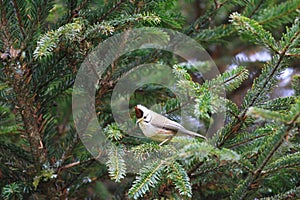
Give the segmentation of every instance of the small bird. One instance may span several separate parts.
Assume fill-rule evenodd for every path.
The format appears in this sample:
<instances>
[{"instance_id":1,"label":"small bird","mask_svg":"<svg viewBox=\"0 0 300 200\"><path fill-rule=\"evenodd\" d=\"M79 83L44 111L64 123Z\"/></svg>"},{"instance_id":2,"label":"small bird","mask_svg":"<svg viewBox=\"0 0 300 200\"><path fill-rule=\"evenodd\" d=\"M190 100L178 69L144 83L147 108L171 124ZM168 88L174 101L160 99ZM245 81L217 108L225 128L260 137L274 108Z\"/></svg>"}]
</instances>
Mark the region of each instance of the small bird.
<instances>
[{"instance_id":1,"label":"small bird","mask_svg":"<svg viewBox=\"0 0 300 200\"><path fill-rule=\"evenodd\" d=\"M199 137L206 140L206 137L203 136L199 134L188 130L178 123L167 118L155 112L150 110L144 106L142 105L138 105L136 106L135 107L135 112L137 120L136 124L137 123L145 136L152 139L156 141L160 141L162 142L158 145L161 145L170 140L176 135L188 135L194 137Z\"/></svg>"}]
</instances>

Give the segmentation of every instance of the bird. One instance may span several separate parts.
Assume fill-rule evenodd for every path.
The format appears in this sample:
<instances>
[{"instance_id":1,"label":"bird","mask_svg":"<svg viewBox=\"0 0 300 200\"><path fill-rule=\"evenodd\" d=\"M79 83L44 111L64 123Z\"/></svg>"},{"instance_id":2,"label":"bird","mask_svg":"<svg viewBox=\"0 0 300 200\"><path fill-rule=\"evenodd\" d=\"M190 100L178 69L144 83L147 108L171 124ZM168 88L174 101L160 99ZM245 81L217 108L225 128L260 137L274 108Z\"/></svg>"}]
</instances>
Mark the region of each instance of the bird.
<instances>
[{"instance_id":1,"label":"bird","mask_svg":"<svg viewBox=\"0 0 300 200\"><path fill-rule=\"evenodd\" d=\"M151 139L156 141L160 141L160 146L172 139L175 135L186 135L194 137L199 137L205 140L207 139L206 137L194 132L188 130L178 123L169 119L166 117L153 111L142 105L139 104L135 106L135 114L137 119L136 123L142 131L145 136Z\"/></svg>"}]
</instances>

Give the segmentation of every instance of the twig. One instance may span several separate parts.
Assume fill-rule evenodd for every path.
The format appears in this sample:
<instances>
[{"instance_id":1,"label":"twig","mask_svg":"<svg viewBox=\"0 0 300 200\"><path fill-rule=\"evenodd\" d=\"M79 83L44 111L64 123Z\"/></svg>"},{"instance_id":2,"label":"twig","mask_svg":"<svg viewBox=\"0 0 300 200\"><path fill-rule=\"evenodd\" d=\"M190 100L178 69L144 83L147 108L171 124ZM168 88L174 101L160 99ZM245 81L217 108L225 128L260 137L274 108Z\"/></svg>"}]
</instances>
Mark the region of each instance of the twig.
<instances>
[{"instance_id":1,"label":"twig","mask_svg":"<svg viewBox=\"0 0 300 200\"><path fill-rule=\"evenodd\" d=\"M78 13L82 8L83 10L83 8L88 2L88 0L84 0L80 5L73 10L72 11L71 16L68 20L69 23L73 18L78 17Z\"/></svg>"},{"instance_id":2,"label":"twig","mask_svg":"<svg viewBox=\"0 0 300 200\"><path fill-rule=\"evenodd\" d=\"M110 9L102 16L98 19L98 21L102 21L103 20L110 14L115 10L119 8L120 7L122 3L127 2L125 0L121 0L117 3Z\"/></svg>"},{"instance_id":3,"label":"twig","mask_svg":"<svg viewBox=\"0 0 300 200\"><path fill-rule=\"evenodd\" d=\"M20 30L23 36L23 38L26 38L26 35L24 31L24 25L22 21L22 18L20 14L20 10L16 1L16 0L11 1L13 2L15 10L16 15L19 25Z\"/></svg>"},{"instance_id":4,"label":"twig","mask_svg":"<svg viewBox=\"0 0 300 200\"><path fill-rule=\"evenodd\" d=\"M220 147L224 144L226 140L232 136L232 135L238 131L246 119L246 114L249 108L254 105L263 92L263 90L260 90L252 100L250 104L244 110L239 116L239 120L235 126L237 128L232 129L232 131L224 137L223 141L216 146ZM297 38L300 33L299 31L298 33L294 35L295 36L291 38L291 40L288 45L286 45L284 49L281 51L279 59L268 77L265 81L263 85L263 88L267 87L266 86L270 81L273 76L280 66L281 62L282 62L289 47L292 42Z\"/></svg>"}]
</instances>

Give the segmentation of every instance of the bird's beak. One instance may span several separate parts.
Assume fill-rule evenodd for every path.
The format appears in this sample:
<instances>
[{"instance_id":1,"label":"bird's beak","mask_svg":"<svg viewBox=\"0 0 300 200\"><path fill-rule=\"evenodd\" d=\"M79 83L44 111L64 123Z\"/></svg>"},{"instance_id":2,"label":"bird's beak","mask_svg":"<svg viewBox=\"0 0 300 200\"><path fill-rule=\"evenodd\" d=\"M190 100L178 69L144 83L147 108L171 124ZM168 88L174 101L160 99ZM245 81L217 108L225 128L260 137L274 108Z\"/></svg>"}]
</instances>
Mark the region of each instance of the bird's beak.
<instances>
[{"instance_id":1,"label":"bird's beak","mask_svg":"<svg viewBox=\"0 0 300 200\"><path fill-rule=\"evenodd\" d=\"M143 119L144 118L139 118L141 119L137 119L136 124L138 125Z\"/></svg>"}]
</instances>

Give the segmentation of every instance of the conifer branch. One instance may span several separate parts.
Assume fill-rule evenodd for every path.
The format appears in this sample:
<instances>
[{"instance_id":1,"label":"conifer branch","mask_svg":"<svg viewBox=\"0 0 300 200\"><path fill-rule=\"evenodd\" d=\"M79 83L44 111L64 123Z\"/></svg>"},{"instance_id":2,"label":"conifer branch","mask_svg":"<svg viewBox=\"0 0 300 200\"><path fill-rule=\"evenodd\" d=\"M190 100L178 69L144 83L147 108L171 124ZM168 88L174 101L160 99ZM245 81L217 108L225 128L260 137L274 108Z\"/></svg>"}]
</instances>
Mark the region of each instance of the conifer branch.
<instances>
[{"instance_id":1,"label":"conifer branch","mask_svg":"<svg viewBox=\"0 0 300 200\"><path fill-rule=\"evenodd\" d=\"M33 107L35 103L34 104L33 100L28 93L28 92L24 87L20 87L21 85L25 86L24 84L25 80L20 77L17 71L15 74L14 74L16 78L12 84L13 84L14 91L16 95L18 111L22 117L22 118L24 125L26 134L27 132L29 142L30 144L31 151L33 155L35 161L36 169L38 172L41 168L41 164L45 162L46 157L42 143L41 133L39 131L39 126L37 114L38 110L37 109Z\"/></svg>"},{"instance_id":2,"label":"conifer branch","mask_svg":"<svg viewBox=\"0 0 300 200\"><path fill-rule=\"evenodd\" d=\"M272 149L268 154L266 158L264 159L262 164L254 171L253 176L250 176L249 182L247 182L247 189L250 189L253 184L256 183L261 176L263 174L264 176L267 174L263 173L262 173L262 171L267 164L284 141L283 137L286 135L288 135L293 126L291 126L289 125L286 130L280 130L284 132L281 139ZM247 196L247 192L243 192L240 198L242 200Z\"/></svg>"},{"instance_id":3,"label":"conifer branch","mask_svg":"<svg viewBox=\"0 0 300 200\"><path fill-rule=\"evenodd\" d=\"M6 14L7 15L5 7L3 4L5 2L1 1L0 0L1 17L0 23L0 27L1 29L4 33L1 38L4 44L5 50L9 50L7 49L10 48L11 42L11 35L9 31L9 23L7 19L7 18Z\"/></svg>"},{"instance_id":4,"label":"conifer branch","mask_svg":"<svg viewBox=\"0 0 300 200\"><path fill-rule=\"evenodd\" d=\"M260 0L256 5L254 9L253 8L250 14L249 13L249 18L250 18L258 11L260 6L261 6L264 1L265 0Z\"/></svg>"},{"instance_id":5,"label":"conifer branch","mask_svg":"<svg viewBox=\"0 0 300 200\"><path fill-rule=\"evenodd\" d=\"M267 176L271 174L273 174L283 169L290 169L294 168L298 166L300 166L300 163L298 162L300 157L300 153L298 152L296 152L296 153L284 156L281 158L280 158L274 162L269 165L266 166L266 169L262 170L261 174L263 175L261 176ZM292 163L291 161L292 159Z\"/></svg>"},{"instance_id":6,"label":"conifer branch","mask_svg":"<svg viewBox=\"0 0 300 200\"><path fill-rule=\"evenodd\" d=\"M272 22L277 21L283 20L284 22L284 18L288 18L293 19L289 16L292 16L294 12L296 16L300 7L299 0L293 0L289 2L283 2L277 6L276 4L273 9L272 9L268 11L272 11L276 14L270 17L262 18L262 19L259 23L265 26L271 26ZM263 12L267 10L262 10ZM273 10L274 8L274 12ZM289 19L288 21L290 21ZM278 12L279 11L281 12Z\"/></svg>"},{"instance_id":7,"label":"conifer branch","mask_svg":"<svg viewBox=\"0 0 300 200\"><path fill-rule=\"evenodd\" d=\"M274 154L282 144L284 140L282 136L282 138L273 148L269 153L266 158L265 158L263 162L258 169L255 170L254 175L254 181L250 183L252 184L258 177L259 177L262 171L267 164ZM290 126L285 132L284 136L288 135L290 130L291 130L292 127Z\"/></svg>"},{"instance_id":8,"label":"conifer branch","mask_svg":"<svg viewBox=\"0 0 300 200\"><path fill-rule=\"evenodd\" d=\"M292 97L270 99L269 94L279 81L280 74L286 67L293 68L285 63L300 55L299 45L300 35L298 13L300 0L291 0L287 2L276 2L257 0L217 0L201 2L201 16L184 31L184 16L181 16L175 0L158 0L130 1L120 0L106 1L98 4L88 0L69 0L64 8L65 2L49 0L26 1L18 0L0 0L0 130L1 142L0 185L3 186L0 195L3 199L42 199L46 197L51 199L118 198L147 198L151 199L168 198L182 199L187 198L200 199L228 198L231 194L233 199L260 198L268 196L275 199L299 196L299 176L297 172L300 157L298 144L300 114L299 93L299 77L294 78L292 85L294 92ZM96 109L100 127L104 132L102 139L113 142L112 148L98 149L100 155L90 155L84 148L85 141L90 142L94 135L88 135L82 142L76 132L70 113L70 109L72 88L80 65L96 45L120 32L146 26L172 28L186 33L207 46L213 58L219 59L224 50L219 43L229 42L227 58L252 42L260 46L265 46L273 52L271 60L265 64L259 77L255 80L240 106L219 94L237 90L248 77L248 70L244 67L236 67L209 80L198 75L197 70L202 74L210 73L210 63L200 61L197 67L183 64L180 56L158 49L139 49L120 56L117 49L106 48L102 53L106 55L113 53L115 60L99 78L98 86L93 103L88 105ZM162 101L167 114L187 107L193 114L193 119L198 118L197 125L203 132L219 122L222 127L213 137L206 141L182 136L175 137L168 143L160 147L149 139L129 134L138 132L138 127L131 128L114 122L109 103L115 85L143 63L159 63L171 68L178 65L174 73L180 81L174 86L181 94L188 95L182 103L171 90L151 83L141 87L130 97L130 107L137 104L152 105ZM142 169L136 174L126 172L128 164L133 164L126 153L133 153L134 159L141 161ZM87 130L92 116L83 110L76 120L82 124L80 131ZM162 31L152 34L165 33L159 40L171 44L176 50L181 41L172 40L174 35ZM118 192L112 192L104 187L110 179L124 182L109 185ZM124 50L126 40L125 36L116 46ZM98 165L99 156L105 156L107 163ZM93 152L97 151L97 141L91 141ZM228 23L229 14L234 12L243 13L230 15L233 23ZM215 116L219 113L223 115L222 123ZM163 73L157 71L160 79L165 78ZM202 83L197 83L194 78L200 77ZM283 25L290 25L293 19L293 25L284 29ZM281 30L286 30L278 41ZM187 70L197 73L194 77ZM89 72L93 73L97 69L91 68ZM130 110L130 118L134 115ZM133 175L137 178L132 182Z\"/></svg>"},{"instance_id":9,"label":"conifer branch","mask_svg":"<svg viewBox=\"0 0 300 200\"><path fill-rule=\"evenodd\" d=\"M233 144L227 147L227 148L231 149L242 145L247 144L257 139L265 137L269 135L270 134L264 134L260 135L257 136L253 137L252 137L246 140L239 142Z\"/></svg>"},{"instance_id":10,"label":"conifer branch","mask_svg":"<svg viewBox=\"0 0 300 200\"><path fill-rule=\"evenodd\" d=\"M239 116L239 117L236 124L233 126L236 127L232 129L225 137L222 142L218 144L219 147L223 145L225 142L227 140L233 135L239 131L245 121L247 117L246 115L250 107L254 106L258 99L260 99L261 95L264 94L264 90L262 89L263 90L259 90L252 99L251 101L244 109ZM275 65L270 72L267 78L268 79L263 80L262 87L260 88L265 88L274 77L275 75L278 71L281 66L282 63L290 46L291 45L292 45L294 40L295 40L299 37L300 31L297 31L292 37L289 42L284 46L280 52L278 56L278 60L276 61Z\"/></svg>"},{"instance_id":11,"label":"conifer branch","mask_svg":"<svg viewBox=\"0 0 300 200\"><path fill-rule=\"evenodd\" d=\"M68 183L63 186L63 187L59 190L63 192L64 191L72 185L78 180L78 177L81 177L85 172L93 163L97 162L97 160L95 159L89 159L85 161L78 164L78 165L73 165L76 166L80 165L85 165L85 168L84 168L77 174L75 178L74 178Z\"/></svg>"},{"instance_id":12,"label":"conifer branch","mask_svg":"<svg viewBox=\"0 0 300 200\"><path fill-rule=\"evenodd\" d=\"M80 139L78 135L76 134L75 138L76 136L75 142L71 145L73 146L69 147L63 155L61 159L61 165L64 165L66 161L70 156L74 150L76 146L80 141ZM66 168L67 167L61 167L57 170L58 172L58 173L62 171L62 170ZM78 164L80 164L79 162ZM69 163L68 165L70 165ZM67 166L66 164L65 166Z\"/></svg>"},{"instance_id":13,"label":"conifer branch","mask_svg":"<svg viewBox=\"0 0 300 200\"><path fill-rule=\"evenodd\" d=\"M25 28L23 22L22 23L22 18L20 12L20 10L18 4L16 0L14 0L12 1L15 9L16 18L17 18L19 25L20 26L18 26L23 36L23 39L27 38L26 37L26 33L24 31Z\"/></svg>"},{"instance_id":14,"label":"conifer branch","mask_svg":"<svg viewBox=\"0 0 300 200\"><path fill-rule=\"evenodd\" d=\"M82 1L80 5L73 10L72 11L70 18L68 19L68 23L72 21L74 18L78 17L78 14L80 11L81 10L87 5L88 1L89 0L85 0L83 1Z\"/></svg>"},{"instance_id":15,"label":"conifer branch","mask_svg":"<svg viewBox=\"0 0 300 200\"><path fill-rule=\"evenodd\" d=\"M251 102L247 106L240 114L238 117L238 119L234 126L234 127L225 137L222 141L222 142L218 144L218 147L221 147L226 141L227 140L239 131L245 121L247 117L246 115L250 107L252 107L260 97L261 95L262 93L263 95L264 90L259 90L256 95L252 98ZM269 82L273 77L275 73L278 69L284 57L283 53L282 55L280 55L275 67L273 69L266 80L265 79L262 87L263 88L265 88Z\"/></svg>"},{"instance_id":16,"label":"conifer branch","mask_svg":"<svg viewBox=\"0 0 300 200\"><path fill-rule=\"evenodd\" d=\"M262 176L266 176L272 170L263 171L268 163L284 142L284 138L286 138L294 127L300 115L300 113L298 109L297 113L293 113L296 115L293 116L291 121L287 121L281 128L277 130L273 136L272 135L270 144L264 144L267 145L272 145L266 156L263 159L261 163L258 161L259 165L252 175L248 177L248 181L243 184L246 187L242 188L242 186L239 191L237 189L237 193L238 192L242 195L240 199L244 199L248 195L247 194L244 190L250 189L252 185L257 183ZM299 105L296 104L294 106L296 110ZM262 148L262 152L263 151L267 149Z\"/></svg>"},{"instance_id":17,"label":"conifer branch","mask_svg":"<svg viewBox=\"0 0 300 200\"><path fill-rule=\"evenodd\" d=\"M114 11L118 9L122 4L126 2L126 0L121 0L118 2L111 8L103 15L97 20L100 21L100 22L106 18L108 16Z\"/></svg>"}]
</instances>

